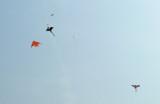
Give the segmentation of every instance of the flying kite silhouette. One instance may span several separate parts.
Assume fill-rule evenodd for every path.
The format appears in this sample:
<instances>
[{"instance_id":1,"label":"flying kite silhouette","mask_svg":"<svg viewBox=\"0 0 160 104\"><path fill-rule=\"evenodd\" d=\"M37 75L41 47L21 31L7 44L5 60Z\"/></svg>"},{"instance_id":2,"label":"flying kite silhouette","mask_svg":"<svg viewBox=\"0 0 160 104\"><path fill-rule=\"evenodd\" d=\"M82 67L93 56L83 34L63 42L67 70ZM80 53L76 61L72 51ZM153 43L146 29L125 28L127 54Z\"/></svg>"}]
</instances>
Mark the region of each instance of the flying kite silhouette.
<instances>
[{"instance_id":1,"label":"flying kite silhouette","mask_svg":"<svg viewBox=\"0 0 160 104\"><path fill-rule=\"evenodd\" d=\"M46 31L50 32L54 37L55 35L52 30L53 30L54 27L51 26L51 27L48 26L46 30Z\"/></svg>"},{"instance_id":2,"label":"flying kite silhouette","mask_svg":"<svg viewBox=\"0 0 160 104\"><path fill-rule=\"evenodd\" d=\"M139 85L131 85L133 88L134 86L135 92L137 92L137 88L141 86Z\"/></svg>"},{"instance_id":3,"label":"flying kite silhouette","mask_svg":"<svg viewBox=\"0 0 160 104\"><path fill-rule=\"evenodd\" d=\"M32 40L31 48L34 47L39 47L40 46L40 42L34 40L33 42Z\"/></svg>"},{"instance_id":4,"label":"flying kite silhouette","mask_svg":"<svg viewBox=\"0 0 160 104\"><path fill-rule=\"evenodd\" d=\"M53 12L50 16L54 16Z\"/></svg>"}]
</instances>

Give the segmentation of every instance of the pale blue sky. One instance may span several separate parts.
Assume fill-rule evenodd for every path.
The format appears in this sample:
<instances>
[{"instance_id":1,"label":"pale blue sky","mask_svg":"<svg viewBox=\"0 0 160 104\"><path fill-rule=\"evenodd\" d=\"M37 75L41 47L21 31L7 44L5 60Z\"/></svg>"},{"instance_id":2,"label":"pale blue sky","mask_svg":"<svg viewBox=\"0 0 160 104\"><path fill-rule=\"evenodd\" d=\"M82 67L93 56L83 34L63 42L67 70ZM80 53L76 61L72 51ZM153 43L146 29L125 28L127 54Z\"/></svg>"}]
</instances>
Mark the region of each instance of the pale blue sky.
<instances>
[{"instance_id":1,"label":"pale blue sky","mask_svg":"<svg viewBox=\"0 0 160 104\"><path fill-rule=\"evenodd\" d=\"M1 32L0 45L1 49L0 54L0 104L152 104L150 103L159 104L160 102L159 98L160 94L160 84L158 79L160 79L160 45L160 1L158 0L0 0L0 24ZM47 24L54 24L56 37L54 37L45 31ZM42 42L42 45L38 48L30 48L31 41L36 40ZM130 84L141 84L141 87L136 94ZM50 16L51 12L55 14L54 16Z\"/></svg>"}]
</instances>

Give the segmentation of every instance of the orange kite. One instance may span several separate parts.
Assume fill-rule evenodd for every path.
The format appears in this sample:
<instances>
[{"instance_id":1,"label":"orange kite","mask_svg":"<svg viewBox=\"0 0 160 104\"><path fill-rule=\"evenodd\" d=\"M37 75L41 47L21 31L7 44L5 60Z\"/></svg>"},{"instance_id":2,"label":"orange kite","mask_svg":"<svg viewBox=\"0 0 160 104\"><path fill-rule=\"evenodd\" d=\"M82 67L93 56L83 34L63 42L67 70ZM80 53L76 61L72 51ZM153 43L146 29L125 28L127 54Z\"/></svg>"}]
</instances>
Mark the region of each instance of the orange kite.
<instances>
[{"instance_id":1,"label":"orange kite","mask_svg":"<svg viewBox=\"0 0 160 104\"><path fill-rule=\"evenodd\" d=\"M31 48L34 47L39 47L40 46L40 42L36 41L32 41Z\"/></svg>"}]
</instances>

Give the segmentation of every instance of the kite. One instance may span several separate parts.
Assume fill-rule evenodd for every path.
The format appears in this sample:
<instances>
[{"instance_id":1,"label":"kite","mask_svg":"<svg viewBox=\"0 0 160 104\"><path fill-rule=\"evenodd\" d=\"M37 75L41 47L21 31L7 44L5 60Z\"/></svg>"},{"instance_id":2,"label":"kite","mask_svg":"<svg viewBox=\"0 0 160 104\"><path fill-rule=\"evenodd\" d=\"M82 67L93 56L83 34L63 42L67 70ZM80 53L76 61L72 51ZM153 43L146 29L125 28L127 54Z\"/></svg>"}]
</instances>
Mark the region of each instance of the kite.
<instances>
[{"instance_id":1,"label":"kite","mask_svg":"<svg viewBox=\"0 0 160 104\"><path fill-rule=\"evenodd\" d=\"M137 93L137 88L141 86L139 85L132 85L130 86L134 87L134 88Z\"/></svg>"},{"instance_id":2,"label":"kite","mask_svg":"<svg viewBox=\"0 0 160 104\"><path fill-rule=\"evenodd\" d=\"M54 16L53 12L50 16Z\"/></svg>"},{"instance_id":3,"label":"kite","mask_svg":"<svg viewBox=\"0 0 160 104\"><path fill-rule=\"evenodd\" d=\"M39 47L40 46L40 42L36 41L32 41L31 48L34 47Z\"/></svg>"},{"instance_id":4,"label":"kite","mask_svg":"<svg viewBox=\"0 0 160 104\"><path fill-rule=\"evenodd\" d=\"M49 31L54 37L55 35L52 30L53 30L54 27L50 27L48 26L46 30L47 31Z\"/></svg>"}]
</instances>

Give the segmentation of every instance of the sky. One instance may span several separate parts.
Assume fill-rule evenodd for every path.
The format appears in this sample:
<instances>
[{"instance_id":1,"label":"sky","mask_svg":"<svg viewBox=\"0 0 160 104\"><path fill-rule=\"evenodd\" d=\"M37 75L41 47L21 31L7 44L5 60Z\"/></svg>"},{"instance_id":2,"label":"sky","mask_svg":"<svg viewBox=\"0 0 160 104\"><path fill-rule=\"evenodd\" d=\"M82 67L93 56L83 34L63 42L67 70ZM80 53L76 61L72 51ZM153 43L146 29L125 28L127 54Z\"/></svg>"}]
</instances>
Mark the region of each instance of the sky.
<instances>
[{"instance_id":1,"label":"sky","mask_svg":"<svg viewBox=\"0 0 160 104\"><path fill-rule=\"evenodd\" d=\"M160 46L159 48L160 40L160 12L160 0L1 0L0 3L0 37L0 100L0 104L152 104L150 103L159 104L160 102L159 98L160 94L160 84L158 80L160 77ZM55 37L45 31L48 24L55 27L54 29ZM37 48L31 48L30 45L33 40L41 41L41 46ZM140 84L141 86L136 93L131 86L133 84ZM53 12L55 16L50 16Z\"/></svg>"}]
</instances>

